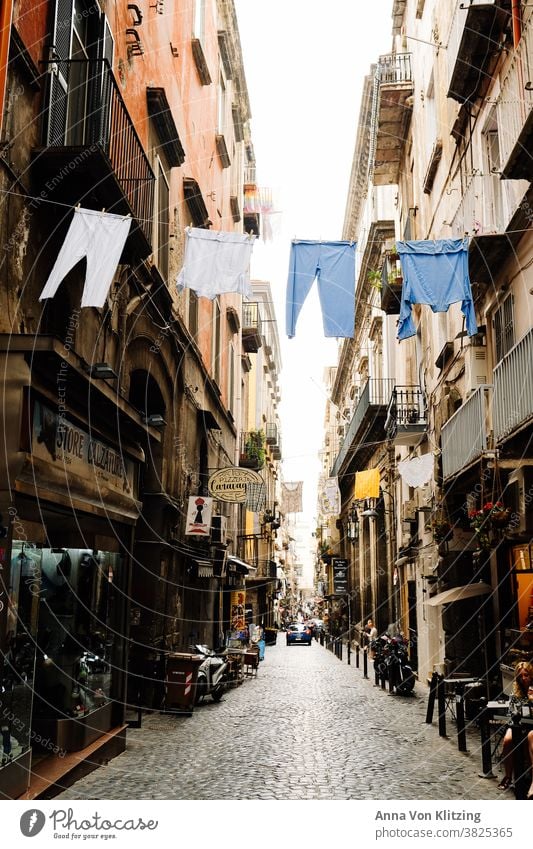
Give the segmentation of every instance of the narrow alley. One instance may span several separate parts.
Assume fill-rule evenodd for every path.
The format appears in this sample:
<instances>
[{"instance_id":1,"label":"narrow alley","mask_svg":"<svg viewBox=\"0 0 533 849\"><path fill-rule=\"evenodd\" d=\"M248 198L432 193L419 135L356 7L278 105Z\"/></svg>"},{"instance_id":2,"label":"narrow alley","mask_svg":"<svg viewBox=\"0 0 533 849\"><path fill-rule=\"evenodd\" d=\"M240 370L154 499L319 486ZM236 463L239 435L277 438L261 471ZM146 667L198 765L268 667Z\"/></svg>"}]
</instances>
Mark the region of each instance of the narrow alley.
<instances>
[{"instance_id":1,"label":"narrow alley","mask_svg":"<svg viewBox=\"0 0 533 849\"><path fill-rule=\"evenodd\" d=\"M242 686L229 690L218 705L208 700L196 708L192 717L178 717L156 713L143 716L141 729L129 729L126 752L64 791L57 799L295 799L446 799L485 800L510 798L496 789L497 781L478 778L481 764L478 730L468 732L468 754L459 754L451 722L448 740L439 738L437 724L425 725L427 689L420 684L411 699L390 695L363 678L363 671L345 663L314 641L312 645L287 647L281 633L275 646L269 646L256 678L248 678Z\"/></svg>"}]
</instances>

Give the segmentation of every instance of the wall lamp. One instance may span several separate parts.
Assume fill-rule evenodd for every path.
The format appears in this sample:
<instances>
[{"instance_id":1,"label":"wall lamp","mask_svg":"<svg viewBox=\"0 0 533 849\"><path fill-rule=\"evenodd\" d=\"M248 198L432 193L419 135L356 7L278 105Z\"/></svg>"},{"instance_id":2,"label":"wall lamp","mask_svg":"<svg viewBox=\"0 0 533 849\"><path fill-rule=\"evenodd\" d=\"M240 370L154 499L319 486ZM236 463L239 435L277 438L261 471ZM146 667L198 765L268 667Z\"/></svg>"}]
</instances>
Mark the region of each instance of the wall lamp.
<instances>
[{"instance_id":1,"label":"wall lamp","mask_svg":"<svg viewBox=\"0 0 533 849\"><path fill-rule=\"evenodd\" d=\"M117 374L108 363L102 362L101 363L87 364L84 366L84 370L88 373L90 377L100 379L117 379Z\"/></svg>"},{"instance_id":2,"label":"wall lamp","mask_svg":"<svg viewBox=\"0 0 533 849\"><path fill-rule=\"evenodd\" d=\"M359 536L359 519L356 506L352 505L351 507L347 524L347 537L350 542L354 542L358 540Z\"/></svg>"},{"instance_id":3,"label":"wall lamp","mask_svg":"<svg viewBox=\"0 0 533 849\"><path fill-rule=\"evenodd\" d=\"M144 417L143 419L144 423L151 427L158 428L164 427L166 424L166 422L161 414L152 414Z\"/></svg>"}]
</instances>

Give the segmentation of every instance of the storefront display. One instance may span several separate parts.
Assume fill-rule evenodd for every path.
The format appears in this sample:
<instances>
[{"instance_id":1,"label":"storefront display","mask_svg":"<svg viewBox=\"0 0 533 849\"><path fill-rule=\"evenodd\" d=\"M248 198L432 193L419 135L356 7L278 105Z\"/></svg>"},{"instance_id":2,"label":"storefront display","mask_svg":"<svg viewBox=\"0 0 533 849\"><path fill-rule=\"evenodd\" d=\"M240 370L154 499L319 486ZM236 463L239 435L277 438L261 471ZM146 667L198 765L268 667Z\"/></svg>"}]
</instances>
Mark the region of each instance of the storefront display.
<instances>
[{"instance_id":1,"label":"storefront display","mask_svg":"<svg viewBox=\"0 0 533 849\"><path fill-rule=\"evenodd\" d=\"M500 668L502 675L504 690L509 693L514 679L514 666L520 661L533 661L533 545L525 544L511 547L510 552L510 568L513 593L515 601L512 627L505 630L503 637L503 650Z\"/></svg>"}]
</instances>

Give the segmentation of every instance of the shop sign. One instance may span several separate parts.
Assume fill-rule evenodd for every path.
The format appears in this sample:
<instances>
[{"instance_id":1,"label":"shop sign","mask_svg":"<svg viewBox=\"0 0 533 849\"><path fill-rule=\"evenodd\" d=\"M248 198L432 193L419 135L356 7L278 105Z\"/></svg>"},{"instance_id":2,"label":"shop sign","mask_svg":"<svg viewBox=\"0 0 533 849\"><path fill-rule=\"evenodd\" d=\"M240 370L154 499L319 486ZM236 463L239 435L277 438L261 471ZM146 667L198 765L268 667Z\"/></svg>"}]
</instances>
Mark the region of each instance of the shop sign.
<instances>
[{"instance_id":1,"label":"shop sign","mask_svg":"<svg viewBox=\"0 0 533 849\"><path fill-rule=\"evenodd\" d=\"M188 509L187 513L185 534L207 537L211 534L211 520L213 499L208 497L198 496L191 496L188 500Z\"/></svg>"},{"instance_id":2,"label":"shop sign","mask_svg":"<svg viewBox=\"0 0 533 849\"><path fill-rule=\"evenodd\" d=\"M249 469L238 467L225 467L214 472L208 480L208 490L210 495L217 500L233 503L241 503L245 502L247 495L247 484L262 484L263 480L258 472Z\"/></svg>"},{"instance_id":3,"label":"shop sign","mask_svg":"<svg viewBox=\"0 0 533 849\"><path fill-rule=\"evenodd\" d=\"M335 595L346 595L348 592L348 562L346 559L334 558L332 562L333 572L333 590Z\"/></svg>"},{"instance_id":4,"label":"shop sign","mask_svg":"<svg viewBox=\"0 0 533 849\"><path fill-rule=\"evenodd\" d=\"M86 480L90 474L96 478L97 486L104 484L122 492L133 493L134 465L132 461L101 440L95 438L87 432L71 423L63 414L55 411L36 399L33 406L31 450L34 456L64 469L67 475L76 475Z\"/></svg>"}]
</instances>

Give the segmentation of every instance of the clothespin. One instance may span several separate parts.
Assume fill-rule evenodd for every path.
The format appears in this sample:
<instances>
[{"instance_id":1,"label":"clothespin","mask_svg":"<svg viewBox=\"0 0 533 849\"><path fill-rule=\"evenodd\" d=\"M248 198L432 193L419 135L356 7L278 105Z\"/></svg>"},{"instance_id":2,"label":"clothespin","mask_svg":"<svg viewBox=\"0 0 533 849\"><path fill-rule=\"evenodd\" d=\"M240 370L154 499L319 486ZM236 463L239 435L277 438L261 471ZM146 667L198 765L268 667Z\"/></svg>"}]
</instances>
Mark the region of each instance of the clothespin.
<instances>
[{"instance_id":1,"label":"clothespin","mask_svg":"<svg viewBox=\"0 0 533 849\"><path fill-rule=\"evenodd\" d=\"M80 210L79 209L81 208L81 204L79 201L76 206L76 209Z\"/></svg>"},{"instance_id":2,"label":"clothespin","mask_svg":"<svg viewBox=\"0 0 533 849\"><path fill-rule=\"evenodd\" d=\"M106 208L104 208L106 207L102 208L101 213L105 213L106 212Z\"/></svg>"}]
</instances>

